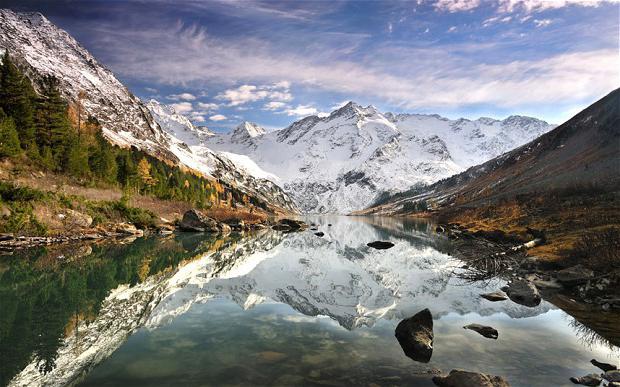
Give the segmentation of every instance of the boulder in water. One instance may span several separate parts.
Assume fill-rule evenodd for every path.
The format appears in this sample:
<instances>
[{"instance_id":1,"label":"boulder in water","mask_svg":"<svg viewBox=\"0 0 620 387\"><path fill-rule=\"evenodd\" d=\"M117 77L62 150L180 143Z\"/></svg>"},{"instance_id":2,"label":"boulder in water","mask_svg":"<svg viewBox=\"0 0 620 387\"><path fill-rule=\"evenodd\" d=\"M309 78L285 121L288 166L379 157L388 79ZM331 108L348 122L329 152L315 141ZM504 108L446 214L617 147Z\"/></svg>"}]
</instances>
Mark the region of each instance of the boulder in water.
<instances>
[{"instance_id":1,"label":"boulder in water","mask_svg":"<svg viewBox=\"0 0 620 387\"><path fill-rule=\"evenodd\" d=\"M593 373L580 377L571 377L569 380L575 384L578 384L586 386L599 386L602 382L602 378L598 375Z\"/></svg>"},{"instance_id":2,"label":"boulder in water","mask_svg":"<svg viewBox=\"0 0 620 387\"><path fill-rule=\"evenodd\" d=\"M503 377L460 370L452 370L448 376L435 376L432 380L437 386L444 387L510 387L510 385Z\"/></svg>"},{"instance_id":3,"label":"boulder in water","mask_svg":"<svg viewBox=\"0 0 620 387\"><path fill-rule=\"evenodd\" d=\"M429 309L424 309L413 316L401 321L396 328L395 335L406 356L418 362L428 363L431 359L433 348L433 322L432 315Z\"/></svg>"},{"instance_id":4,"label":"boulder in water","mask_svg":"<svg viewBox=\"0 0 620 387\"><path fill-rule=\"evenodd\" d=\"M384 249L388 249L394 246L394 244L390 242L384 241L373 241L375 242L368 243L367 246L369 246L369 247L381 250Z\"/></svg>"},{"instance_id":5,"label":"boulder in water","mask_svg":"<svg viewBox=\"0 0 620 387\"><path fill-rule=\"evenodd\" d=\"M502 288L513 302L526 306L530 307L534 307L538 306L541 302L541 297L536 287L530 282L526 280L515 280L506 287Z\"/></svg>"},{"instance_id":6,"label":"boulder in water","mask_svg":"<svg viewBox=\"0 0 620 387\"><path fill-rule=\"evenodd\" d=\"M604 371L605 372L615 370L617 369L617 366L607 363L600 362L595 359L590 360L591 364Z\"/></svg>"},{"instance_id":7,"label":"boulder in water","mask_svg":"<svg viewBox=\"0 0 620 387\"><path fill-rule=\"evenodd\" d=\"M474 331L487 338L496 339L498 338L498 332L496 329L489 326L486 326L478 324L470 324L466 326L464 326L464 329L466 329Z\"/></svg>"},{"instance_id":8,"label":"boulder in water","mask_svg":"<svg viewBox=\"0 0 620 387\"><path fill-rule=\"evenodd\" d=\"M179 224L179 228L184 231L197 232L201 232L220 233L220 227L218 227L218 223L213 219L208 217L202 213L195 209L191 209L184 213L182 220Z\"/></svg>"},{"instance_id":9,"label":"boulder in water","mask_svg":"<svg viewBox=\"0 0 620 387\"><path fill-rule=\"evenodd\" d=\"M508 297L502 290L483 294L480 295L481 297L493 302L508 300Z\"/></svg>"}]
</instances>

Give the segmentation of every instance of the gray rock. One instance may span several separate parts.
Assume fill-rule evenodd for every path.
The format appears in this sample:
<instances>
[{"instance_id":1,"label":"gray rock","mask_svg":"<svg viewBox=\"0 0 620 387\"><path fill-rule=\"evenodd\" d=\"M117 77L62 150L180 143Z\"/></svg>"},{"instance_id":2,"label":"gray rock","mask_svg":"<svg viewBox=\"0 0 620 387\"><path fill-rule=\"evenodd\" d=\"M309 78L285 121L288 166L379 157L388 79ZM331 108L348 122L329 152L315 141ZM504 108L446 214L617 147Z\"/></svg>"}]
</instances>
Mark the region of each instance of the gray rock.
<instances>
[{"instance_id":1,"label":"gray rock","mask_svg":"<svg viewBox=\"0 0 620 387\"><path fill-rule=\"evenodd\" d=\"M525 306L532 307L538 306L541 302L541 297L537 289L531 282L524 280L515 280L505 287L501 289L504 290L510 299L514 302Z\"/></svg>"},{"instance_id":2,"label":"gray rock","mask_svg":"<svg viewBox=\"0 0 620 387\"><path fill-rule=\"evenodd\" d=\"M86 228L91 227L93 220L89 215L70 209L66 209L66 216L62 221L67 225L75 227Z\"/></svg>"},{"instance_id":3,"label":"gray rock","mask_svg":"<svg viewBox=\"0 0 620 387\"><path fill-rule=\"evenodd\" d=\"M609 370L604 373L603 376L604 379L610 382L620 382L620 370Z\"/></svg>"},{"instance_id":4,"label":"gray rock","mask_svg":"<svg viewBox=\"0 0 620 387\"><path fill-rule=\"evenodd\" d=\"M137 236L143 236L143 231L136 228L133 224L125 223L120 223L115 226L115 231L118 233L126 235Z\"/></svg>"},{"instance_id":5,"label":"gray rock","mask_svg":"<svg viewBox=\"0 0 620 387\"><path fill-rule=\"evenodd\" d=\"M466 329L474 331L487 338L496 339L498 338L498 332L496 329L489 326L485 326L478 324L470 324L466 326L464 326L464 329Z\"/></svg>"},{"instance_id":6,"label":"gray rock","mask_svg":"<svg viewBox=\"0 0 620 387\"><path fill-rule=\"evenodd\" d=\"M598 386L602 383L602 379L599 375L592 373L594 374L590 374L580 377L571 377L569 380L575 384L578 384L588 386Z\"/></svg>"},{"instance_id":7,"label":"gray rock","mask_svg":"<svg viewBox=\"0 0 620 387\"><path fill-rule=\"evenodd\" d=\"M432 380L437 386L444 387L510 387L510 385L503 377L460 370L452 370L448 376L435 376Z\"/></svg>"},{"instance_id":8,"label":"gray rock","mask_svg":"<svg viewBox=\"0 0 620 387\"><path fill-rule=\"evenodd\" d=\"M197 232L201 232L220 233L220 228L217 222L213 219L208 217L197 210L193 209L184 213L182 220L179 224L179 228L183 231Z\"/></svg>"},{"instance_id":9,"label":"gray rock","mask_svg":"<svg viewBox=\"0 0 620 387\"><path fill-rule=\"evenodd\" d=\"M508 300L508 297L502 290L483 294L480 295L481 297L493 302Z\"/></svg>"},{"instance_id":10,"label":"gray rock","mask_svg":"<svg viewBox=\"0 0 620 387\"><path fill-rule=\"evenodd\" d=\"M231 230L237 231L241 231L243 230L245 226L245 222L243 220L234 218L233 219L229 219L223 222L227 225L229 226Z\"/></svg>"},{"instance_id":11,"label":"gray rock","mask_svg":"<svg viewBox=\"0 0 620 387\"><path fill-rule=\"evenodd\" d=\"M413 316L403 320L399 323L395 330L395 335L406 356L418 362L428 363L431 359L433 348L433 322L432 315L429 309L424 309Z\"/></svg>"},{"instance_id":12,"label":"gray rock","mask_svg":"<svg viewBox=\"0 0 620 387\"><path fill-rule=\"evenodd\" d=\"M607 363L600 362L595 359L590 360L591 364L604 371L605 372L615 370L617 370L617 366Z\"/></svg>"},{"instance_id":13,"label":"gray rock","mask_svg":"<svg viewBox=\"0 0 620 387\"><path fill-rule=\"evenodd\" d=\"M593 271L584 267L584 266L580 264L575 266L561 270L557 272L557 281L566 286L575 286L586 282L594 276Z\"/></svg>"}]
</instances>

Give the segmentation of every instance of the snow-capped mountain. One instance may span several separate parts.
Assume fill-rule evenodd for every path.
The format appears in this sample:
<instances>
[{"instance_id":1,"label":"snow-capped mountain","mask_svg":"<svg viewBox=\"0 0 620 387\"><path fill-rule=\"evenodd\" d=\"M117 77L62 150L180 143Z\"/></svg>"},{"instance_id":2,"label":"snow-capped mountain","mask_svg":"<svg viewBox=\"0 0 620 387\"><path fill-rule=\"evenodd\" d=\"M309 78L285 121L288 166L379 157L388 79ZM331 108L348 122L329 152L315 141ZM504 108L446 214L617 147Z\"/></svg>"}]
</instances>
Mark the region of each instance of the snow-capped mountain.
<instances>
[{"instance_id":1,"label":"snow-capped mountain","mask_svg":"<svg viewBox=\"0 0 620 387\"><path fill-rule=\"evenodd\" d=\"M85 115L95 117L101 123L104 136L111 142L122 147L134 146L164 160L190 168L208 177L219 178L267 202L286 209L295 210L295 205L285 193L272 181L258 178L248 173L244 163L239 168L235 160L203 147L198 155L187 146L194 145L213 134L207 129L193 126L186 118L154 102L146 105L136 97L115 77L113 73L102 65L68 33L56 26L39 13L19 13L0 8L0 52L8 50L11 57L33 82L36 89L40 79L47 74L59 79L61 92L68 101L75 102L79 99L84 108Z\"/></svg>"},{"instance_id":2,"label":"snow-capped mountain","mask_svg":"<svg viewBox=\"0 0 620 387\"><path fill-rule=\"evenodd\" d=\"M451 120L437 115L380 113L374 106L363 107L352 101L326 117L310 116L295 122L286 128L271 132L257 129L255 124L244 123L228 134L209 136L203 143L212 149L250 156L261 169L277 176L283 187L294 199L303 211L322 213L346 213L368 207L381 193L406 190L417 184L428 184L460 172L473 165L481 163L527 142L552 129L552 125L531 117L511 116L503 120L480 118L474 121L465 119Z\"/></svg>"},{"instance_id":3,"label":"snow-capped mountain","mask_svg":"<svg viewBox=\"0 0 620 387\"><path fill-rule=\"evenodd\" d=\"M155 120L167 133L183 142L189 146L200 144L205 139L215 134L205 126L196 126L186 117L176 112L171 106L163 104L153 98L144 104L148 109Z\"/></svg>"}]
</instances>

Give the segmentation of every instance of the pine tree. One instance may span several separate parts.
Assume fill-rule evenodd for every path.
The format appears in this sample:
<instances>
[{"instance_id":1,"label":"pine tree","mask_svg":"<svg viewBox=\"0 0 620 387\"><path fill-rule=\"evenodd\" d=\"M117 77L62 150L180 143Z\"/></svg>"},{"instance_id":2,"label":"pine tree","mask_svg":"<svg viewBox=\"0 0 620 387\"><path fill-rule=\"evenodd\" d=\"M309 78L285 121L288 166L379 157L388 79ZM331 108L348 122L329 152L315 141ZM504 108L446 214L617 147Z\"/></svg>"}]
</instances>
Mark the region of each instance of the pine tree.
<instances>
[{"instance_id":1,"label":"pine tree","mask_svg":"<svg viewBox=\"0 0 620 387\"><path fill-rule=\"evenodd\" d=\"M49 147L52 152L54 160L54 169L62 169L67 167L69 146L72 143L75 136L72 130L67 113L67 106L58 89L58 82L56 78L48 76L43 79L42 92L37 105L36 123L37 139L38 144L41 148L45 147Z\"/></svg>"},{"instance_id":2,"label":"pine tree","mask_svg":"<svg viewBox=\"0 0 620 387\"><path fill-rule=\"evenodd\" d=\"M89 158L88 150L84 147L79 139L76 139L71 145L68 150L66 157L66 171L73 176L82 178L88 176L90 172L89 163L88 164Z\"/></svg>"},{"instance_id":3,"label":"pine tree","mask_svg":"<svg viewBox=\"0 0 620 387\"><path fill-rule=\"evenodd\" d=\"M0 157L13 157L19 155L21 152L20 143L13 119L9 117L5 117L0 120Z\"/></svg>"},{"instance_id":4,"label":"pine tree","mask_svg":"<svg viewBox=\"0 0 620 387\"><path fill-rule=\"evenodd\" d=\"M2 63L0 66L0 106L8 116L13 118L20 141L21 147L25 149L33 146L35 137L34 114L34 103L36 95L29 79L19 71L10 58L8 50L6 50L2 59Z\"/></svg>"}]
</instances>

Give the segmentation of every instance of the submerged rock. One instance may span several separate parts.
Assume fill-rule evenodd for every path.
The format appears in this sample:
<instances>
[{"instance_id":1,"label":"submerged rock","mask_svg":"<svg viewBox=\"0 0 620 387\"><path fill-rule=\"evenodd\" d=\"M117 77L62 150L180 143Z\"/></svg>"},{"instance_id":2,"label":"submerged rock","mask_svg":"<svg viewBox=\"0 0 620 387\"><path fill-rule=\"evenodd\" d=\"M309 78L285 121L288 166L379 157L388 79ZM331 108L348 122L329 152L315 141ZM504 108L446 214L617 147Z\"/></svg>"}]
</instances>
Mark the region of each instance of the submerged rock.
<instances>
[{"instance_id":1,"label":"submerged rock","mask_svg":"<svg viewBox=\"0 0 620 387\"><path fill-rule=\"evenodd\" d=\"M466 326L464 326L464 329L466 329L474 331L487 338L496 339L498 338L498 332L496 329L489 326L485 326L478 324L470 324Z\"/></svg>"},{"instance_id":2,"label":"submerged rock","mask_svg":"<svg viewBox=\"0 0 620 387\"><path fill-rule=\"evenodd\" d=\"M303 230L307 228L307 226L304 222L297 220L284 218L280 220L276 225L272 226L272 229L280 231L289 232L298 231Z\"/></svg>"},{"instance_id":3,"label":"submerged rock","mask_svg":"<svg viewBox=\"0 0 620 387\"><path fill-rule=\"evenodd\" d=\"M604 371L605 372L615 370L617 370L617 366L607 363L600 362L595 359L590 360L591 364Z\"/></svg>"},{"instance_id":4,"label":"submerged rock","mask_svg":"<svg viewBox=\"0 0 620 387\"><path fill-rule=\"evenodd\" d=\"M503 377L460 370L452 370L448 376L435 376L432 380L437 386L444 387L510 387L510 385Z\"/></svg>"},{"instance_id":5,"label":"submerged rock","mask_svg":"<svg viewBox=\"0 0 620 387\"><path fill-rule=\"evenodd\" d=\"M394 244L390 242L384 241L373 241L375 242L368 243L367 246L377 249L388 249L394 246Z\"/></svg>"},{"instance_id":6,"label":"submerged rock","mask_svg":"<svg viewBox=\"0 0 620 387\"><path fill-rule=\"evenodd\" d=\"M524 280L515 280L505 287L501 289L504 290L510 299L514 302L525 306L532 307L538 306L541 302L541 297L537 289L531 282Z\"/></svg>"},{"instance_id":7,"label":"submerged rock","mask_svg":"<svg viewBox=\"0 0 620 387\"><path fill-rule=\"evenodd\" d=\"M181 221L179 224L179 228L184 231L197 232L207 232L218 233L220 229L217 222L213 219L208 217L197 210L193 209L185 212Z\"/></svg>"},{"instance_id":8,"label":"submerged rock","mask_svg":"<svg viewBox=\"0 0 620 387\"><path fill-rule=\"evenodd\" d=\"M594 374L590 374L580 377L571 377L569 380L575 384L578 384L588 386L598 386L602 383L602 379L599 375L592 373Z\"/></svg>"},{"instance_id":9,"label":"submerged rock","mask_svg":"<svg viewBox=\"0 0 620 387\"><path fill-rule=\"evenodd\" d=\"M620 370L609 370L604 373L603 376L604 379L610 382L620 382Z\"/></svg>"},{"instance_id":10,"label":"submerged rock","mask_svg":"<svg viewBox=\"0 0 620 387\"><path fill-rule=\"evenodd\" d=\"M502 301L509 299L505 292L504 292L500 290L498 291L482 294L480 295L481 297L493 302Z\"/></svg>"},{"instance_id":11,"label":"submerged rock","mask_svg":"<svg viewBox=\"0 0 620 387\"><path fill-rule=\"evenodd\" d=\"M433 322L432 315L429 309L424 309L413 316L403 320L399 323L395 330L395 335L406 356L416 361L426 363L430 361L433 349Z\"/></svg>"}]
</instances>

